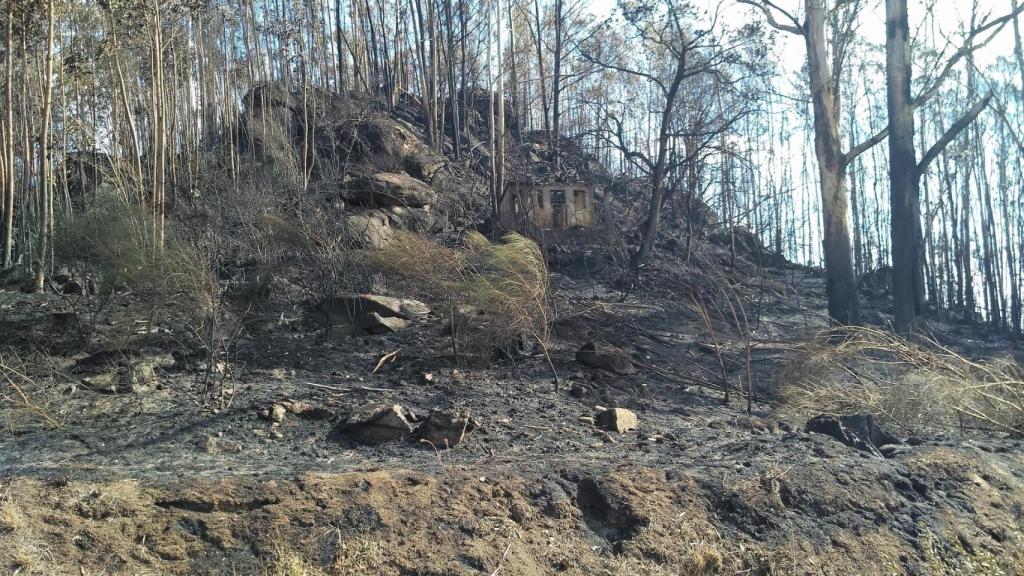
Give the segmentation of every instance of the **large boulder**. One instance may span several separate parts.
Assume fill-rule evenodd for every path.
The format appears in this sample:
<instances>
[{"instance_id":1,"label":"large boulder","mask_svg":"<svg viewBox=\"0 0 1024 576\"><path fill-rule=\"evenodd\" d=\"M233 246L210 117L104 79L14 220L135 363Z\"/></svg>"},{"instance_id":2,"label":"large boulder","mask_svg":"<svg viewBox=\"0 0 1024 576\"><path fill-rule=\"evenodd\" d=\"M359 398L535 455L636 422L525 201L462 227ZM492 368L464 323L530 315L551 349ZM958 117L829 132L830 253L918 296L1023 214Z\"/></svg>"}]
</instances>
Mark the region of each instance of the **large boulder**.
<instances>
[{"instance_id":1,"label":"large boulder","mask_svg":"<svg viewBox=\"0 0 1024 576\"><path fill-rule=\"evenodd\" d=\"M432 181L444 165L444 159L428 147L408 125L385 116L375 116L361 121L349 130L349 136L362 145L361 154L372 164L388 164L399 163L413 176L427 182Z\"/></svg>"},{"instance_id":2,"label":"large boulder","mask_svg":"<svg viewBox=\"0 0 1024 576\"><path fill-rule=\"evenodd\" d=\"M847 445L873 454L879 457L883 457L879 448L886 445L899 444L898 439L880 428L871 415L865 414L854 414L852 415L821 415L813 418L806 423L804 431L827 435Z\"/></svg>"},{"instance_id":3,"label":"large boulder","mask_svg":"<svg viewBox=\"0 0 1024 576\"><path fill-rule=\"evenodd\" d=\"M636 373L636 369L629 357L618 349L605 343L597 342L590 342L582 346L576 353L576 361L587 366L622 375L631 375Z\"/></svg>"},{"instance_id":4,"label":"large boulder","mask_svg":"<svg viewBox=\"0 0 1024 576\"><path fill-rule=\"evenodd\" d=\"M405 328L410 324L409 320L396 317L385 317L375 312L371 312L363 315L355 321L356 327L368 333L377 335L384 334L393 333Z\"/></svg>"},{"instance_id":5,"label":"large boulder","mask_svg":"<svg viewBox=\"0 0 1024 576\"><path fill-rule=\"evenodd\" d=\"M355 410L340 427L340 432L360 442L368 444L376 444L401 439L413 433L412 415L399 404L370 404Z\"/></svg>"},{"instance_id":6,"label":"large boulder","mask_svg":"<svg viewBox=\"0 0 1024 576\"><path fill-rule=\"evenodd\" d=\"M346 213L343 218L342 226L346 237L354 248L380 249L387 245L393 234L387 214L378 210L368 210L358 212Z\"/></svg>"},{"instance_id":7,"label":"large boulder","mask_svg":"<svg viewBox=\"0 0 1024 576\"><path fill-rule=\"evenodd\" d=\"M318 309L340 320L349 321L357 319L367 314L375 313L383 317L394 317L409 320L427 315L431 311L427 305L419 301L372 294L342 294L326 299L318 304Z\"/></svg>"},{"instance_id":8,"label":"large boulder","mask_svg":"<svg viewBox=\"0 0 1024 576\"><path fill-rule=\"evenodd\" d=\"M433 204L437 197L436 192L422 182L405 173L379 172L367 177L357 179L350 184L346 196L349 203L362 206L379 207L399 206L420 208Z\"/></svg>"},{"instance_id":9,"label":"large boulder","mask_svg":"<svg viewBox=\"0 0 1024 576\"><path fill-rule=\"evenodd\" d=\"M394 206L387 209L393 227L419 233L436 233L441 232L448 228L449 222L447 214L443 211L434 209L430 207L420 208L412 208L401 206Z\"/></svg>"}]
</instances>

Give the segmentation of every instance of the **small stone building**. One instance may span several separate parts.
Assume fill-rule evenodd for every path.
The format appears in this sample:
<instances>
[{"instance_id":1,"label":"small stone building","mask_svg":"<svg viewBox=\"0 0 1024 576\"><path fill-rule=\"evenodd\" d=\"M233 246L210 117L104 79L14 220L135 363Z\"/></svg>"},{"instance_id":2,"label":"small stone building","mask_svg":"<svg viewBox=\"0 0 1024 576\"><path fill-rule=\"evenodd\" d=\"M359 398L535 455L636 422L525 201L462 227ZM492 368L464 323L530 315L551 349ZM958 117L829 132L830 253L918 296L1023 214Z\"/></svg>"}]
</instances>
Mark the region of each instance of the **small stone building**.
<instances>
[{"instance_id":1,"label":"small stone building","mask_svg":"<svg viewBox=\"0 0 1024 576\"><path fill-rule=\"evenodd\" d=\"M524 232L539 231L585 229L594 227L598 221L595 205L595 188L588 183L572 183L532 184L517 184L509 187L502 201L501 212L503 225L507 228Z\"/></svg>"}]
</instances>

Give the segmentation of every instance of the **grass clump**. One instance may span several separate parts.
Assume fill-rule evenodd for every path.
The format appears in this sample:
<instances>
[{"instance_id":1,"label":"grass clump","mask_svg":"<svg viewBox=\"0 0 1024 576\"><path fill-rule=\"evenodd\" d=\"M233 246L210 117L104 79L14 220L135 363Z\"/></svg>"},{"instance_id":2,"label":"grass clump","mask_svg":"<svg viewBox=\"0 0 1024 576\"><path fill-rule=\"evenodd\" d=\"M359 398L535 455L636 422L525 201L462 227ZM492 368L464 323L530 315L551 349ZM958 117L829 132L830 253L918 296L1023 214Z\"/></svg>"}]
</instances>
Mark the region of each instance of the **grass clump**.
<instances>
[{"instance_id":1,"label":"grass clump","mask_svg":"<svg viewBox=\"0 0 1024 576\"><path fill-rule=\"evenodd\" d=\"M981 361L971 360L927 338L915 343L878 329L845 327L823 332L799 349L798 359L782 371L780 392L783 414L802 417L823 413L867 413L894 424L913 436L952 429L1002 432L1016 436L1024 435L1024 369L1011 359L1004 358Z\"/></svg>"},{"instance_id":2,"label":"grass clump","mask_svg":"<svg viewBox=\"0 0 1024 576\"><path fill-rule=\"evenodd\" d=\"M515 348L524 334L544 348L549 340L550 317L548 272L542 252L535 242L517 234L508 234L498 242L492 242L478 232L470 232L459 247L453 248L439 245L420 235L403 232L397 234L387 246L371 255L373 267L391 278L407 284L409 289L431 300L445 302L448 306L453 334L468 342L485 343L507 350Z\"/></svg>"},{"instance_id":3,"label":"grass clump","mask_svg":"<svg viewBox=\"0 0 1024 576\"><path fill-rule=\"evenodd\" d=\"M104 295L120 290L128 290L146 299L156 308L175 306L183 310L208 310L213 307L218 284L212 273L212 257L199 244L179 241L172 233L160 244L152 214L142 207L115 200L110 200L75 218L58 232L55 248L59 261L82 275L97 278L97 292Z\"/></svg>"}]
</instances>

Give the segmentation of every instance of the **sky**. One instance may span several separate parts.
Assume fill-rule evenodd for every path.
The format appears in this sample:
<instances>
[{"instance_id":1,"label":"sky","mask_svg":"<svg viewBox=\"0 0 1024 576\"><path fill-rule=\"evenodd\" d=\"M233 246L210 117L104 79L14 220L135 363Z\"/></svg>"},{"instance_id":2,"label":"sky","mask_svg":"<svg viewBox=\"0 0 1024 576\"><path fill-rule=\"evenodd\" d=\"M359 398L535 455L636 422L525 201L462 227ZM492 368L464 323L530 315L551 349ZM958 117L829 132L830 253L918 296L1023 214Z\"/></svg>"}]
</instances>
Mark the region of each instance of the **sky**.
<instances>
[{"instance_id":1,"label":"sky","mask_svg":"<svg viewBox=\"0 0 1024 576\"><path fill-rule=\"evenodd\" d=\"M952 43L956 43L958 28L963 22L969 22L972 2L968 0L931 0L934 4L934 11L940 25L945 24L946 28L938 33L948 35ZM882 45L885 41L885 0L874 0L861 15L860 33L867 41ZM1007 26L999 36L977 54L979 66L983 67L994 62L1000 55L1011 55L1013 48L1013 39L1012 27ZM805 57L803 39L791 34L779 34L780 61L796 69L802 66ZM736 18L763 18L757 9L728 0L695 0L697 4L702 4L711 9L722 6L727 3L733 6L724 6ZM1011 0L977 0L980 14L990 13L994 17L1007 13L1011 8ZM616 8L617 0L590 0L587 4L589 10L599 19L607 16ZM910 0L909 9L913 31L925 16L927 2L920 0ZM775 0L778 5L794 14L801 14L804 0Z\"/></svg>"}]
</instances>

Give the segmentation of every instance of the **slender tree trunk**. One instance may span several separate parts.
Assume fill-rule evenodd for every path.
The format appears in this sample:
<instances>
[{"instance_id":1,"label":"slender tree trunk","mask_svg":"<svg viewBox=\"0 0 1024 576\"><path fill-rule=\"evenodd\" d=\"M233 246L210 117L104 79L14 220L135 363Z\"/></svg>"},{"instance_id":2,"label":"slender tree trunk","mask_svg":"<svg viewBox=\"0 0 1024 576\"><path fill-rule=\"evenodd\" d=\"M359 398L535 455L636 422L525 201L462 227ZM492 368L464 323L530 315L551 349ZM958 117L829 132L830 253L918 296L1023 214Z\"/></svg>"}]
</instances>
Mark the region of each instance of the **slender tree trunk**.
<instances>
[{"instance_id":1,"label":"slender tree trunk","mask_svg":"<svg viewBox=\"0 0 1024 576\"><path fill-rule=\"evenodd\" d=\"M889 130L890 195L893 283L895 314L895 329L902 333L913 332L916 322L914 286L916 271L917 234L914 221L917 201L915 189L917 166L913 132L913 114L911 103L909 29L906 0L886 0L887 34L887 65L886 69Z\"/></svg>"},{"instance_id":2,"label":"slender tree trunk","mask_svg":"<svg viewBox=\"0 0 1024 576\"><path fill-rule=\"evenodd\" d=\"M829 66L825 33L825 10L820 0L807 0L807 17L804 34L808 56L808 66L814 115L815 152L818 162L822 207L826 280L829 315L837 323L843 325L859 323L858 299L852 255L848 214L849 207L845 181L846 161L842 149L832 75Z\"/></svg>"},{"instance_id":3,"label":"slender tree trunk","mask_svg":"<svg viewBox=\"0 0 1024 576\"><path fill-rule=\"evenodd\" d=\"M47 4L47 20L48 24L46 61L43 82L43 93L41 113L42 117L38 143L39 149L39 189L40 200L37 260L35 272L35 291L43 292L48 265L47 258L52 240L52 184L50 180L49 132L51 116L53 81L53 70L55 46L55 11L54 0L49 0Z\"/></svg>"},{"instance_id":4,"label":"slender tree trunk","mask_svg":"<svg viewBox=\"0 0 1024 576\"><path fill-rule=\"evenodd\" d=\"M15 130L14 119L14 111L13 54L14 50L13 33L13 18L14 2L8 1L6 13L5 103L5 130L3 134L6 161L4 165L3 214L3 231L2 235L3 249L3 257L2 262L3 268L10 268L13 264L13 251L14 237L13 230L15 203L15 177L14 164L15 160L14 135Z\"/></svg>"}]
</instances>

